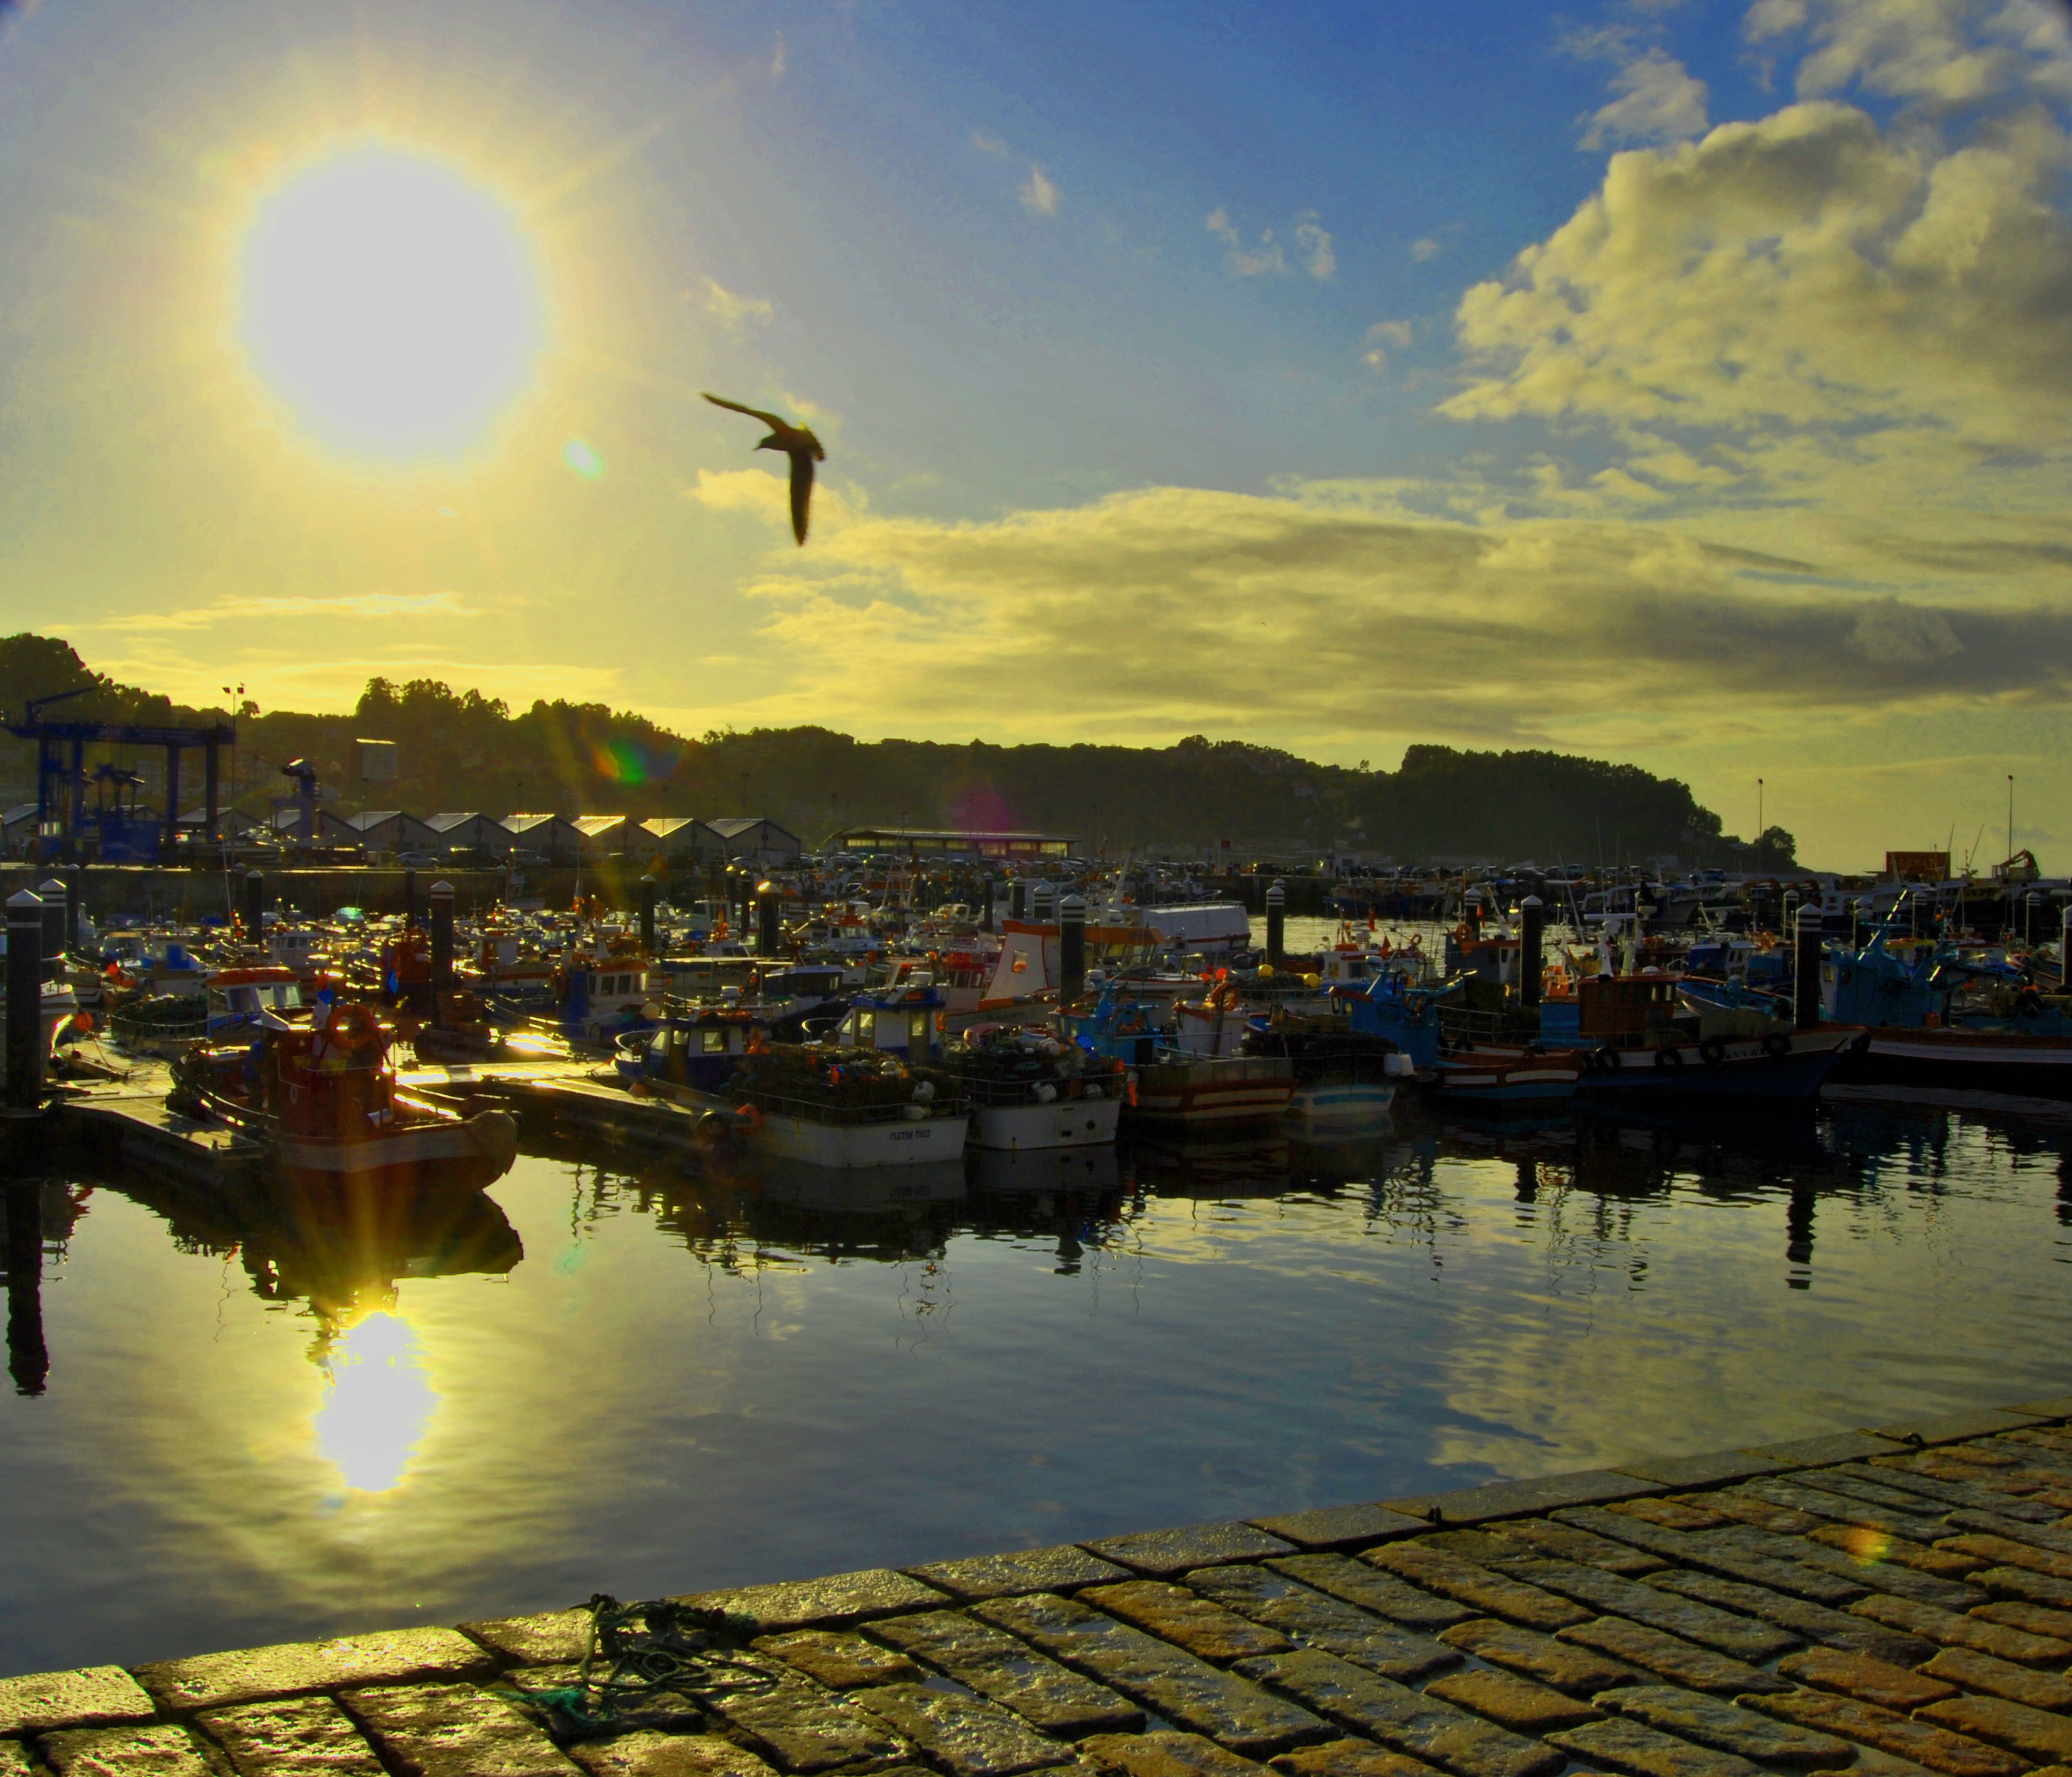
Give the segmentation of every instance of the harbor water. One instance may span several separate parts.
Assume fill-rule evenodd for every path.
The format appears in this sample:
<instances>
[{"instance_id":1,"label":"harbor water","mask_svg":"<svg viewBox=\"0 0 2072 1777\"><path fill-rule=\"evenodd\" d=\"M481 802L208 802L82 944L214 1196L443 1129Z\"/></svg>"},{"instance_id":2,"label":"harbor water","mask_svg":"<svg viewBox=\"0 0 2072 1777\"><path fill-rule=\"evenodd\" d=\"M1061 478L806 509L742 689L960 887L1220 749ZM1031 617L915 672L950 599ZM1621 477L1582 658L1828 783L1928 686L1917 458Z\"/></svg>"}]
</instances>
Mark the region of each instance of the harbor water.
<instances>
[{"instance_id":1,"label":"harbor water","mask_svg":"<svg viewBox=\"0 0 2072 1777\"><path fill-rule=\"evenodd\" d=\"M846 1184L779 1179L759 1190L598 1168L586 1154L529 1155L465 1213L275 1225L124 1177L47 1180L42 1287L11 1318L18 1392L0 1396L0 1492L9 1528L0 1585L0 1671L117 1661L577 1602L599 1588L634 1597L969 1553L1567 1470L1651 1451L1716 1448L1949 1409L2065 1392L2072 1331L2072 1203L2062 1122L1852 1102L1745 1141L1700 1130L1576 1123L1492 1133L1427 1125L1406 1105L1386 1138L1338 1150L1271 1141L1076 1155L1065 1174L894 1173Z\"/></svg>"}]
</instances>

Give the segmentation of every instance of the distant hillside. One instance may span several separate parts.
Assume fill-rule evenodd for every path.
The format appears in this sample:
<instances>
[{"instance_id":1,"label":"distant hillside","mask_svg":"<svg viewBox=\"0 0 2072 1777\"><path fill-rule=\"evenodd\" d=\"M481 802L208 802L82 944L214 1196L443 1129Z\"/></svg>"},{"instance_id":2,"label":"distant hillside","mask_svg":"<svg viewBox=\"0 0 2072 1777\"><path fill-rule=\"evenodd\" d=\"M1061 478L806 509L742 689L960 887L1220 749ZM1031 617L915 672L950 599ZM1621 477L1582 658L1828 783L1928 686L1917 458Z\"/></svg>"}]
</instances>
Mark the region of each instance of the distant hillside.
<instances>
[{"instance_id":1,"label":"distant hillside","mask_svg":"<svg viewBox=\"0 0 2072 1777\"><path fill-rule=\"evenodd\" d=\"M1080 835L1092 845L1218 854L1226 839L1235 859L1253 854L1357 853L1406 862L1478 860L1587 865L1673 855L1683 863L1786 868L1792 837L1773 828L1751 852L1679 782L1623 765L1543 751L1492 753L1416 745L1394 772L1320 765L1272 748L1191 736L1168 748L860 741L820 727L709 732L692 739L607 705L539 701L514 715L503 701L426 680L397 685L372 679L350 715L240 710L236 800L255 813L283 788L278 767L296 756L310 759L347 808L693 815L768 814L815 842L836 827L867 824L1033 829ZM53 717L179 721L201 714L93 673L63 640L24 634L0 640L0 704L18 721L26 699L91 683L93 693L50 712ZM355 739L396 741L400 775L393 784L360 784ZM14 742L7 777L24 796L33 778L32 748Z\"/></svg>"}]
</instances>

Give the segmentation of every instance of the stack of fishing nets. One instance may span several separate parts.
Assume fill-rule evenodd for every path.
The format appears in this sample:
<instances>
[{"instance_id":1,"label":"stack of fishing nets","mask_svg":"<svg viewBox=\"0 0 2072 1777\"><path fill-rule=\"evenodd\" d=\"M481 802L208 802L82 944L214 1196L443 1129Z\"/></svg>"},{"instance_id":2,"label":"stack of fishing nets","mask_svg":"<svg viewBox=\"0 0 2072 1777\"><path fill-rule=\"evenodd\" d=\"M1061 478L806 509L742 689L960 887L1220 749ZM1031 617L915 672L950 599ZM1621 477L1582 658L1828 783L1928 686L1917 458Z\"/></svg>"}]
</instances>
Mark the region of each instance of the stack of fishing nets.
<instances>
[{"instance_id":1,"label":"stack of fishing nets","mask_svg":"<svg viewBox=\"0 0 2072 1777\"><path fill-rule=\"evenodd\" d=\"M727 1089L740 1102L771 1108L765 1100L806 1100L847 1109L927 1102L939 1093L952 1095L955 1080L941 1068L907 1063L901 1055L871 1048L777 1044L746 1055Z\"/></svg>"}]
</instances>

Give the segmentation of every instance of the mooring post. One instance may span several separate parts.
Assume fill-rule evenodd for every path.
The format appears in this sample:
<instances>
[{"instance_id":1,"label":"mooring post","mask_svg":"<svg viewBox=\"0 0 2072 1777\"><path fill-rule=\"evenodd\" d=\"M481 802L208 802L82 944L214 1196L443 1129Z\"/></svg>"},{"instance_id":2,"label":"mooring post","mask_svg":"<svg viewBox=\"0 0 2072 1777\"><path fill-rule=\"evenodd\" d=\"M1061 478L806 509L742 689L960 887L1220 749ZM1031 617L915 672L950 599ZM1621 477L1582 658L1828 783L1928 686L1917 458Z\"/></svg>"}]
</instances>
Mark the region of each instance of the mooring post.
<instances>
[{"instance_id":1,"label":"mooring post","mask_svg":"<svg viewBox=\"0 0 2072 1777\"><path fill-rule=\"evenodd\" d=\"M76 864L66 874L65 923L66 944L68 950L79 951L84 944L84 868Z\"/></svg>"},{"instance_id":2,"label":"mooring post","mask_svg":"<svg viewBox=\"0 0 2072 1777\"><path fill-rule=\"evenodd\" d=\"M1270 965L1278 968L1285 960L1285 938L1286 887L1283 880L1275 878L1264 894L1267 928L1267 960Z\"/></svg>"},{"instance_id":3,"label":"mooring post","mask_svg":"<svg viewBox=\"0 0 2072 1777\"><path fill-rule=\"evenodd\" d=\"M995 928L994 903L995 879L989 875L982 878L979 928L982 932L992 933Z\"/></svg>"},{"instance_id":4,"label":"mooring post","mask_svg":"<svg viewBox=\"0 0 2072 1777\"><path fill-rule=\"evenodd\" d=\"M451 989L454 981L454 886L442 879L434 883L430 887L432 985L435 993Z\"/></svg>"},{"instance_id":5,"label":"mooring post","mask_svg":"<svg viewBox=\"0 0 2072 1777\"><path fill-rule=\"evenodd\" d=\"M1084 991L1086 978L1086 903L1082 896L1075 892L1066 894L1058 905L1060 929L1059 1004L1062 1009L1079 998Z\"/></svg>"},{"instance_id":6,"label":"mooring post","mask_svg":"<svg viewBox=\"0 0 2072 1777\"><path fill-rule=\"evenodd\" d=\"M643 875L639 882L639 930L643 951L650 956L656 955L656 911L660 884L652 875Z\"/></svg>"},{"instance_id":7,"label":"mooring post","mask_svg":"<svg viewBox=\"0 0 2072 1777\"><path fill-rule=\"evenodd\" d=\"M40 1307L41 1261L43 1254L42 1183L39 1178L10 1178L5 1190L7 1242L6 1258L8 1296L7 1339L10 1373L19 1395L35 1396L43 1393L49 1367Z\"/></svg>"},{"instance_id":8,"label":"mooring post","mask_svg":"<svg viewBox=\"0 0 2072 1777\"><path fill-rule=\"evenodd\" d=\"M43 973L43 903L38 895L24 888L7 900L6 1103L10 1109L33 1112L41 1105L44 1076L41 1007Z\"/></svg>"},{"instance_id":9,"label":"mooring post","mask_svg":"<svg viewBox=\"0 0 2072 1777\"><path fill-rule=\"evenodd\" d=\"M775 883L766 880L758 885L756 893L758 915L757 947L758 956L767 959L778 954L782 946L782 895Z\"/></svg>"},{"instance_id":10,"label":"mooring post","mask_svg":"<svg viewBox=\"0 0 2072 1777\"><path fill-rule=\"evenodd\" d=\"M422 923L419 899L417 873L413 868L404 870L402 886L405 931L419 927Z\"/></svg>"},{"instance_id":11,"label":"mooring post","mask_svg":"<svg viewBox=\"0 0 2072 1777\"><path fill-rule=\"evenodd\" d=\"M1046 926L1054 918L1056 891L1048 881L1039 879L1030 886L1030 918L1033 923Z\"/></svg>"},{"instance_id":12,"label":"mooring post","mask_svg":"<svg viewBox=\"0 0 2072 1777\"><path fill-rule=\"evenodd\" d=\"M1520 904L1520 942L1519 985L1519 998L1521 1007L1537 1008L1541 1002L1542 988L1544 905L1540 896L1528 895Z\"/></svg>"},{"instance_id":13,"label":"mooring post","mask_svg":"<svg viewBox=\"0 0 2072 1777\"><path fill-rule=\"evenodd\" d=\"M1811 1029L1821 1023L1822 1014L1820 974L1823 948L1821 911L1816 905L1807 904L1798 908L1794 966L1794 1022L1799 1030Z\"/></svg>"},{"instance_id":14,"label":"mooring post","mask_svg":"<svg viewBox=\"0 0 2072 1777\"><path fill-rule=\"evenodd\" d=\"M265 880L263 872L256 867L248 870L244 879L243 920L247 943L261 946L264 942L263 916L265 899Z\"/></svg>"},{"instance_id":15,"label":"mooring post","mask_svg":"<svg viewBox=\"0 0 2072 1777\"><path fill-rule=\"evenodd\" d=\"M46 978L56 977L62 973L60 965L68 948L66 923L67 886L64 882L54 877L39 885L36 891L43 900L42 925L42 947Z\"/></svg>"}]
</instances>

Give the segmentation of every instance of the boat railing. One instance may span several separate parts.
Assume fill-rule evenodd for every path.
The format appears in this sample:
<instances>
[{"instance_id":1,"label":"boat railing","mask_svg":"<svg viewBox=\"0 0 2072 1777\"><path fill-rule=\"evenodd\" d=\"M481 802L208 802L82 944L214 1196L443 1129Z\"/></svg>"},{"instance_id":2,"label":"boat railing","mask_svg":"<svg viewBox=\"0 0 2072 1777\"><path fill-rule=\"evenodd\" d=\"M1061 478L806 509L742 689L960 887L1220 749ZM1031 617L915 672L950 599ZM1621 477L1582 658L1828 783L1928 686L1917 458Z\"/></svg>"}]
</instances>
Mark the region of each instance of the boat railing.
<instances>
[{"instance_id":1,"label":"boat railing","mask_svg":"<svg viewBox=\"0 0 2072 1777\"><path fill-rule=\"evenodd\" d=\"M730 1088L730 1094L767 1115L782 1115L816 1123L855 1126L903 1121L927 1121L936 1118L968 1116L970 1101L961 1096L940 1092L932 1100L847 1104L783 1095L738 1086ZM908 1114L915 1109L925 1113L918 1118Z\"/></svg>"}]
</instances>

